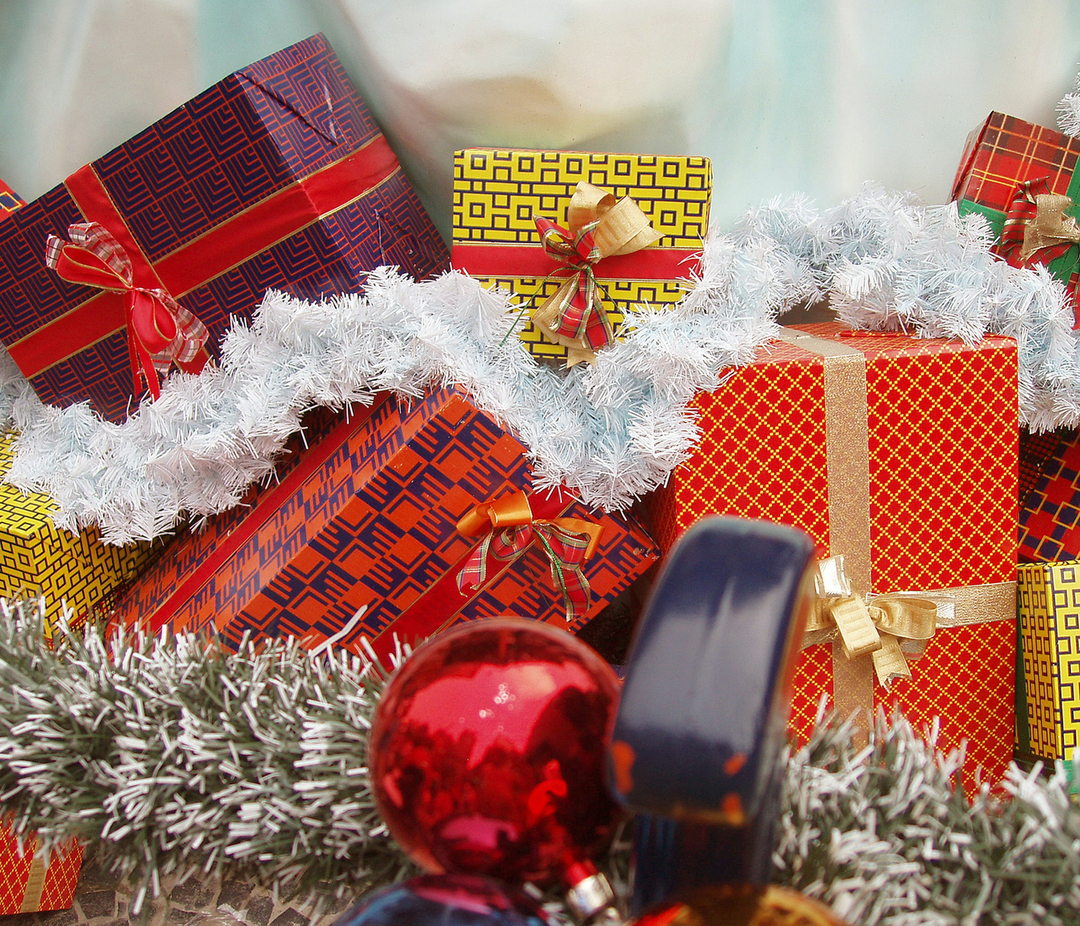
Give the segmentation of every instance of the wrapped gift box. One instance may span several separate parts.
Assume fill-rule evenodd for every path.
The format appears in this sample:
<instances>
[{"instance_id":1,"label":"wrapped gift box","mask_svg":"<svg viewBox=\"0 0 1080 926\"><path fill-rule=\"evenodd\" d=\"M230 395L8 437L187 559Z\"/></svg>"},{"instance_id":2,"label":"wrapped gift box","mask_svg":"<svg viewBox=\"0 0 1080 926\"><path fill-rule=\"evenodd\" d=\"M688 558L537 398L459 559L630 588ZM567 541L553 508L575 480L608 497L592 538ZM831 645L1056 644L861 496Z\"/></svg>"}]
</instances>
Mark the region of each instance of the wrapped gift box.
<instances>
[{"instance_id":1,"label":"wrapped gift box","mask_svg":"<svg viewBox=\"0 0 1080 926\"><path fill-rule=\"evenodd\" d=\"M1032 432L1023 427L1020 432L1019 447L1019 499L1021 512L1047 467L1053 459L1062 440L1075 439L1076 435L1075 429L1061 428L1052 431Z\"/></svg>"},{"instance_id":2,"label":"wrapped gift box","mask_svg":"<svg viewBox=\"0 0 1080 926\"><path fill-rule=\"evenodd\" d=\"M1075 301L1080 254L1074 236L1070 242L1048 244L1023 257L1023 240L1028 226L1036 222L1038 209L1036 199L1040 192L1066 196L1075 204L1080 184L1075 170L1080 147L1080 139L997 112L992 112L981 126L969 135L954 182L951 199L957 201L960 214L979 213L988 219L997 243L992 249L1019 267L1043 262L1052 274L1066 284ZM1043 209L1044 222L1052 223L1052 210ZM1031 185L1027 193L1020 187L1025 184ZM1035 237L1031 245L1040 243Z\"/></svg>"},{"instance_id":3,"label":"wrapped gift box","mask_svg":"<svg viewBox=\"0 0 1080 926\"><path fill-rule=\"evenodd\" d=\"M843 555L856 592L949 591L955 599L955 620L972 624L939 628L912 669L913 678L885 689L875 682L870 655L848 661L838 643L816 643L803 648L797 669L791 729L803 740L810 734L822 694L828 694L841 715L897 702L916 725L940 715L944 721L942 746L955 746L966 736L971 764L982 764L988 775L999 776L1012 752L1014 704L1017 457L1017 352L1013 340L992 336L973 348L956 341L848 331L835 322L784 329L781 338L763 347L752 364L731 371L722 388L695 398L702 438L691 456L647 502L654 535L665 552L694 521L710 513L768 519L802 528L814 539L820 557Z\"/></svg>"},{"instance_id":4,"label":"wrapped gift box","mask_svg":"<svg viewBox=\"0 0 1080 926\"><path fill-rule=\"evenodd\" d=\"M164 289L210 330L206 347L213 355L232 315L250 316L271 287L311 300L334 292L362 290L366 272L381 264L393 264L420 278L447 268L446 250L386 142L325 40L317 35L232 74L6 219L0 234L0 338L43 401L61 406L86 400L106 419L121 421L143 392L134 385L125 318L128 295L65 281L44 263L49 234L67 240L71 223L96 222L107 228L132 263L132 287L142 290ZM206 357L201 353L185 367L195 370Z\"/></svg>"},{"instance_id":5,"label":"wrapped gift box","mask_svg":"<svg viewBox=\"0 0 1080 926\"><path fill-rule=\"evenodd\" d=\"M135 575L151 558L152 548L150 543L135 543L122 547L103 543L96 528L90 527L76 533L57 527L51 517L56 508L52 498L41 493L22 493L8 483L0 482L0 597L18 599L45 598L46 634L51 637L55 620L66 604L78 618L83 617ZM4 478L11 464L15 437L10 433L0 439L0 480Z\"/></svg>"},{"instance_id":6,"label":"wrapped gift box","mask_svg":"<svg viewBox=\"0 0 1080 926\"><path fill-rule=\"evenodd\" d=\"M530 468L524 446L457 391L437 390L411 404L385 395L373 407L345 416L322 416L310 427L306 447L283 463L277 484L258 490L248 503L210 520L205 529L181 536L120 599L116 613L121 621L184 631L208 628L235 644L246 631L265 636L297 636L313 647L329 640L358 652L365 638L381 656L393 650L393 637L412 642L461 620L509 614L566 624L563 598L553 585L549 560L536 543L520 559L493 566L489 580L478 589L458 590L457 578L479 541L458 531L458 522L475 508L529 487ZM568 495L533 498L535 516L580 518L602 526L598 549L582 566L592 591L590 606L571 623L571 630L582 626L657 558L656 546L632 519L592 512Z\"/></svg>"},{"instance_id":7,"label":"wrapped gift box","mask_svg":"<svg viewBox=\"0 0 1080 926\"><path fill-rule=\"evenodd\" d=\"M0 820L0 915L61 910L71 908L79 876L83 855L83 848L77 841L51 855L48 861L37 851L37 839L32 835L26 839L21 852L17 840L7 826Z\"/></svg>"},{"instance_id":8,"label":"wrapped gift box","mask_svg":"<svg viewBox=\"0 0 1080 926\"><path fill-rule=\"evenodd\" d=\"M473 148L455 152L454 164L452 264L485 284L504 288L525 311L536 309L571 276L564 265L545 253L534 217L541 216L569 229L567 210L579 182L584 181L620 199L627 196L637 204L661 238L633 253L613 253L594 265L604 308L616 333L627 307L639 303L658 305L678 303L688 290L687 278L699 269L703 241L707 233L712 180L711 163L708 158L486 148ZM567 347L555 343L524 317L522 337L533 355L567 361Z\"/></svg>"},{"instance_id":9,"label":"wrapped gift box","mask_svg":"<svg viewBox=\"0 0 1080 926\"><path fill-rule=\"evenodd\" d=\"M1080 557L1080 433L1073 430L1061 433L1020 509L1019 524L1019 544L1021 560L1029 562L1052 562Z\"/></svg>"},{"instance_id":10,"label":"wrapped gift box","mask_svg":"<svg viewBox=\"0 0 1080 926\"><path fill-rule=\"evenodd\" d=\"M1073 759L1080 725L1080 562L1022 564L1018 571L1018 602L1023 670L1017 686L1024 698L1018 705L1017 748L1021 754L1050 761Z\"/></svg>"}]
</instances>

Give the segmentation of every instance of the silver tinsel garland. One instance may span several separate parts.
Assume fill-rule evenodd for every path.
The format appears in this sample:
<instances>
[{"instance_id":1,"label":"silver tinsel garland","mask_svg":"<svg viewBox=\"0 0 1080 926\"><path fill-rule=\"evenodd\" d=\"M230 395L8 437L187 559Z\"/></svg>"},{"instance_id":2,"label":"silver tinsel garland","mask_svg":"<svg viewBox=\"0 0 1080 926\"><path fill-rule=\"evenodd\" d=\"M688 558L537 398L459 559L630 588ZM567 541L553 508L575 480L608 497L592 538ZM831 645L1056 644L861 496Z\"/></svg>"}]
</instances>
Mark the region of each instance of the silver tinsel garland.
<instances>
[{"instance_id":1,"label":"silver tinsel garland","mask_svg":"<svg viewBox=\"0 0 1080 926\"><path fill-rule=\"evenodd\" d=\"M0 732L0 798L21 833L33 828L47 847L79 835L99 861L135 889L134 913L177 873L244 873L276 889L332 884L343 898L353 898L411 869L377 817L367 778L366 733L384 679L381 669L349 655L304 650L293 641L269 641L228 654L207 637L115 635L107 648L95 631L74 635L55 653L41 643L41 613L29 606L0 601L0 714L9 722ZM824 901L857 926L1073 926L1080 921L1080 809L1072 802L1063 769L1048 779L1012 768L1000 791L966 796L957 791L962 754L943 755L899 717L879 717L869 747L857 749L850 723L823 722L807 745L786 755L786 784L776 857L777 880ZM624 887L625 846L619 846L606 864Z\"/></svg>"},{"instance_id":2,"label":"silver tinsel garland","mask_svg":"<svg viewBox=\"0 0 1080 926\"><path fill-rule=\"evenodd\" d=\"M1020 271L991 256L988 226L980 216L960 218L954 206L926 207L909 195L871 189L823 214L796 197L751 210L727 235L712 234L706 242L702 272L680 304L667 310L641 306L628 317L626 339L603 350L595 365L561 371L533 360L512 332L517 314L504 298L456 272L419 284L386 267L370 274L364 295L345 294L312 304L269 292L250 324L235 323L223 343L221 362L197 376L173 374L158 401L146 405L121 426L101 421L84 405L60 409L42 405L4 352L0 352L0 412L21 432L8 481L21 488L46 492L57 502L56 522L69 529L97 523L107 541L120 544L165 535L182 523L233 507L252 483L271 476L276 455L312 405L342 407L387 389L409 397L430 386L457 383L472 393L478 405L517 432L534 459L536 487L569 484L589 505L618 510L663 482L692 446L697 431L686 405L697 390L721 388L724 374L772 336L780 314L826 296L839 319L854 327L977 341L986 331L1009 335L1020 343L1020 419L1035 431L1080 422L1080 355L1062 285L1041 269Z\"/></svg>"}]
</instances>

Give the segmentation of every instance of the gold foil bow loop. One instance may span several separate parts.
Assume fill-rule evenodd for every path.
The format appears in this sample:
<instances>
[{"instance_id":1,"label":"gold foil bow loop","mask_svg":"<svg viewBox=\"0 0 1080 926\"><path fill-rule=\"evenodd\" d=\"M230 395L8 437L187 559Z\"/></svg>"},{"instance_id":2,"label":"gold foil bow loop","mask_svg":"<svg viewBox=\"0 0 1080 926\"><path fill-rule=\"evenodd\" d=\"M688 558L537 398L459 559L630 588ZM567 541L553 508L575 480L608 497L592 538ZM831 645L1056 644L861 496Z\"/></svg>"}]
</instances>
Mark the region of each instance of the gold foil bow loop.
<instances>
[{"instance_id":1,"label":"gold foil bow loop","mask_svg":"<svg viewBox=\"0 0 1080 926\"><path fill-rule=\"evenodd\" d=\"M595 361L596 351L610 341L612 333L593 272L594 265L609 256L630 254L656 243L663 236L653 228L648 217L630 196L617 200L614 195L590 183L579 181L567 209L567 228L563 229L546 219L536 219L542 238L542 245L549 254L573 272L532 314L533 322L549 340L568 348L567 366Z\"/></svg>"},{"instance_id":2,"label":"gold foil bow loop","mask_svg":"<svg viewBox=\"0 0 1080 926\"><path fill-rule=\"evenodd\" d=\"M1080 229L1075 218L1065 212L1073 206L1071 198L1062 194L1040 193L1035 196L1036 209L1034 217L1027 220L1025 224L1023 242L1020 254L1021 260L1026 262L1038 251L1044 248L1073 243L1080 243Z\"/></svg>"},{"instance_id":3,"label":"gold foil bow loop","mask_svg":"<svg viewBox=\"0 0 1080 926\"><path fill-rule=\"evenodd\" d=\"M823 631L835 626L846 657L850 659L872 654L876 676L886 691L895 679L911 679L908 658L918 658L944 617L953 613L951 595L899 592L863 597L853 591L846 575L842 556L835 556L818 562L817 586L818 596L816 609L807 630Z\"/></svg>"}]
</instances>

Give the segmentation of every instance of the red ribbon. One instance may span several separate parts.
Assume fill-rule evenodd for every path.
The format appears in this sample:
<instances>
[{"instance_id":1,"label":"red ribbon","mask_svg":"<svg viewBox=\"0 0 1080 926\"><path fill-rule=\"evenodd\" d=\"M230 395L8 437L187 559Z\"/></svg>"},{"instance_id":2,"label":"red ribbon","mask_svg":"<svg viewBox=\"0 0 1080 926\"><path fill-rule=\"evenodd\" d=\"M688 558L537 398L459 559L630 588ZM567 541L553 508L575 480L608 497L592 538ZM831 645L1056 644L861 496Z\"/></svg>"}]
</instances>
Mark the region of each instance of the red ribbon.
<instances>
[{"instance_id":1,"label":"red ribbon","mask_svg":"<svg viewBox=\"0 0 1080 926\"><path fill-rule=\"evenodd\" d=\"M207 330L200 320L180 304L164 289L135 286L133 280L133 266L129 255L110 232L96 221L69 225L70 243L50 234L47 240L45 262L64 280L126 295L125 318L133 380L137 384L142 378L155 399L160 396L160 379L173 363L195 373L205 364L206 355L202 350L208 336Z\"/></svg>"},{"instance_id":2,"label":"red ribbon","mask_svg":"<svg viewBox=\"0 0 1080 926\"><path fill-rule=\"evenodd\" d=\"M510 562L520 557L534 541L541 544L548 556L553 583L562 592L567 621L571 622L588 611L591 590L581 564L592 555L598 545L602 529L601 525L576 518L539 519L534 517L526 493L519 491L495 501L476 506L459 521L456 529L465 536L481 538L458 575L458 589L482 587L487 580L487 566L489 555L499 561Z\"/></svg>"}]
</instances>

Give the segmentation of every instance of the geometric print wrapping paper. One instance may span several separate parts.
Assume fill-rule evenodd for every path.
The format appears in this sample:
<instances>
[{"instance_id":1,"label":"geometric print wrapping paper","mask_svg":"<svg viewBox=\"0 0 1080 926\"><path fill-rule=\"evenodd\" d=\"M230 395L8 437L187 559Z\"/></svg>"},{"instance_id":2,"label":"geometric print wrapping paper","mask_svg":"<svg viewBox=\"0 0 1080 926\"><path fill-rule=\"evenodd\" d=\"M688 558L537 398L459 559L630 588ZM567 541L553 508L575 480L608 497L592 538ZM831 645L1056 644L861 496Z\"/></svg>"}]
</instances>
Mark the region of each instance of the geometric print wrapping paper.
<instances>
[{"instance_id":1,"label":"geometric print wrapping paper","mask_svg":"<svg viewBox=\"0 0 1080 926\"><path fill-rule=\"evenodd\" d=\"M1048 761L1073 759L1080 729L1080 562L1021 564L1018 576L1018 597L1022 642L1023 684L1027 704L1018 706L1021 711L1026 706L1026 736L1021 731L1017 744L1020 751ZM1024 718L1019 717L1018 730L1025 731Z\"/></svg>"},{"instance_id":2,"label":"geometric print wrapping paper","mask_svg":"<svg viewBox=\"0 0 1080 926\"><path fill-rule=\"evenodd\" d=\"M0 482L0 597L15 599L45 598L46 638L51 638L55 621L66 605L74 614L76 623L146 565L153 553L149 542L137 542L121 547L104 543L96 527L87 527L76 533L58 527L50 520L56 504L48 496L40 493L23 493L7 483ZM0 436L0 480L5 476L12 462L14 434Z\"/></svg>"},{"instance_id":3,"label":"geometric print wrapping paper","mask_svg":"<svg viewBox=\"0 0 1080 926\"><path fill-rule=\"evenodd\" d=\"M489 559L489 580L478 590L458 591L456 578L479 539L458 533L457 522L475 507L530 487L531 469L525 447L459 391L440 388L412 401L382 394L370 408L354 408L348 415L319 411L305 422L305 447L297 446L278 468L276 482L252 492L246 503L208 520L206 527L180 535L117 601L117 618L126 623L191 631L205 628L235 646L245 633L268 637L295 636L312 648L328 641L360 653L364 638L381 657L392 651L394 636L411 643L460 621L509 614L566 625L562 595L554 588L548 559L536 542L518 560L500 567ZM569 626L578 630L658 559L655 543L632 518L591 511L567 493L557 516L580 518L603 526L598 548L581 566L592 591L589 609Z\"/></svg>"},{"instance_id":4,"label":"geometric print wrapping paper","mask_svg":"<svg viewBox=\"0 0 1080 926\"><path fill-rule=\"evenodd\" d=\"M53 852L46 867L41 857L35 857L36 837L32 835L26 838L21 855L16 839L6 825L0 822L0 916L41 911L65 910L71 907L78 882L83 855L83 846L77 842Z\"/></svg>"},{"instance_id":5,"label":"geometric print wrapping paper","mask_svg":"<svg viewBox=\"0 0 1080 926\"><path fill-rule=\"evenodd\" d=\"M1027 562L1056 562L1080 557L1080 434L1075 429L1062 432L1051 451L1041 463L1041 469L1034 479L1034 484L1021 505L1019 519L1019 551L1021 560Z\"/></svg>"},{"instance_id":6,"label":"geometric print wrapping paper","mask_svg":"<svg viewBox=\"0 0 1080 926\"><path fill-rule=\"evenodd\" d=\"M806 646L797 660L790 729L805 742L824 694L842 715L897 703L915 723L942 718L941 747L952 748L967 740L968 773L982 765L984 778L1000 778L1012 754L1016 644L1017 355L1015 341L994 336L971 348L958 341L848 330L837 322L786 328L781 338L762 347L752 363L732 370L722 386L693 400L702 436L690 456L647 501L650 529L664 552L696 520L712 513L757 518L800 527L812 537L820 557L843 554L856 591L873 592L951 590L957 597L957 615L975 623L939 628L920 659L911 662L912 681L895 683L888 692L875 681L870 656L847 661L837 642Z\"/></svg>"}]
</instances>

